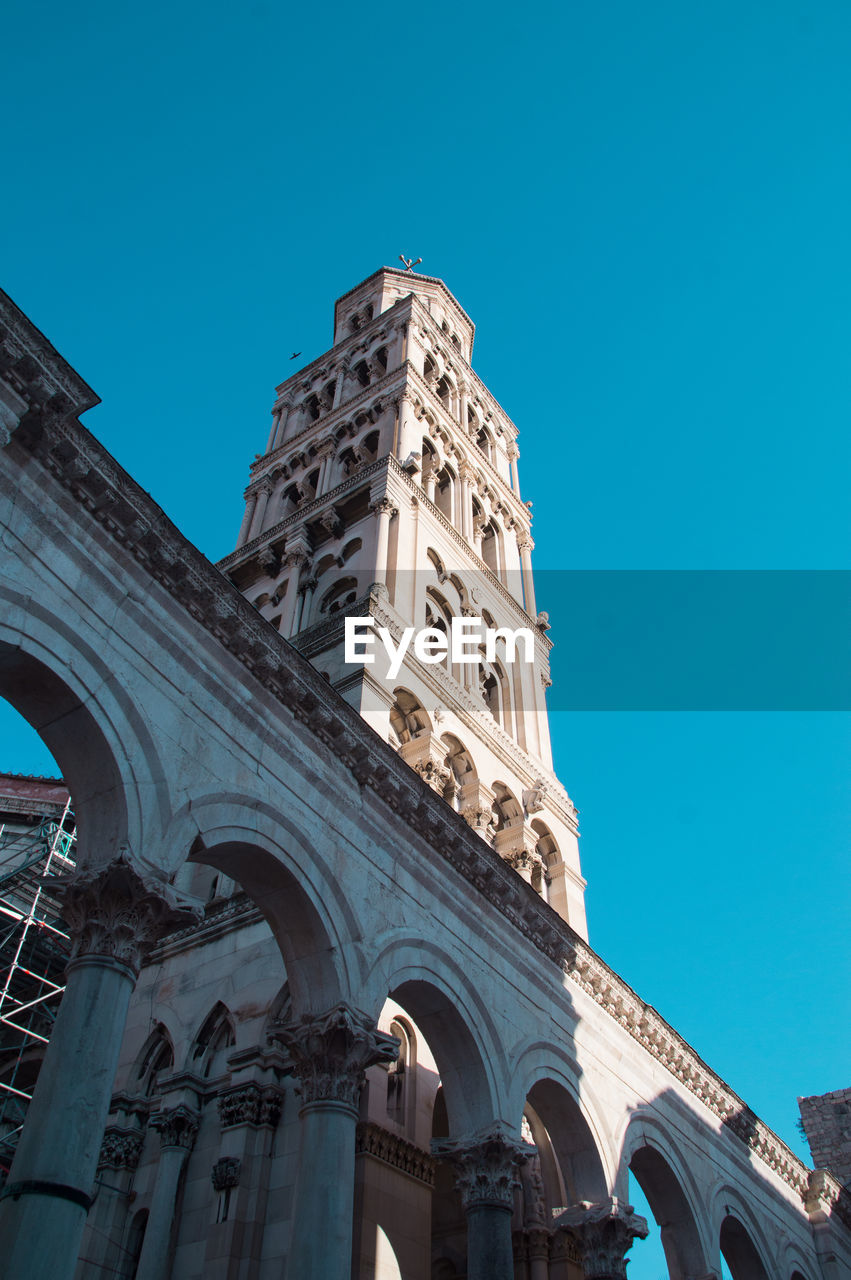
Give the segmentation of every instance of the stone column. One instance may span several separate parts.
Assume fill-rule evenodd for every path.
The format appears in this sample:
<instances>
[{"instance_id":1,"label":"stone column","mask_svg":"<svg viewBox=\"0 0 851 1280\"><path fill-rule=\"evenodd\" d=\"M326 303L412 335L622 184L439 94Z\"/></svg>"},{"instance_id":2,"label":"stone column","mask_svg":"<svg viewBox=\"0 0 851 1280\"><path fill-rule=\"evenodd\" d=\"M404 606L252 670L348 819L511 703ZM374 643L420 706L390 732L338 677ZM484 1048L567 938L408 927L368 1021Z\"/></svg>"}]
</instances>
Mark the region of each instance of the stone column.
<instances>
[{"instance_id":1,"label":"stone column","mask_svg":"<svg viewBox=\"0 0 851 1280\"><path fill-rule=\"evenodd\" d=\"M372 503L370 508L376 516L378 524L376 543L375 562L375 581L386 586L388 553L389 547L389 528L391 519L397 514L397 510L390 498L385 496Z\"/></svg>"},{"instance_id":2,"label":"stone column","mask_svg":"<svg viewBox=\"0 0 851 1280\"><path fill-rule=\"evenodd\" d=\"M164 1280L170 1273L170 1255L173 1225L181 1174L195 1140L199 1124L199 1115L184 1105L162 1109L150 1122L151 1127L159 1130L161 1145L149 1215L135 1280Z\"/></svg>"},{"instance_id":3,"label":"stone column","mask_svg":"<svg viewBox=\"0 0 851 1280\"><path fill-rule=\"evenodd\" d=\"M165 930L196 918L196 913L179 905L173 887L134 867L128 854L123 851L109 864L82 868L57 886L63 897L63 916L73 942L66 987L9 1178L0 1200L0 1253L6 1275L36 1280L70 1280L74 1272L94 1181L130 996L146 954Z\"/></svg>"},{"instance_id":4,"label":"stone column","mask_svg":"<svg viewBox=\"0 0 851 1280\"><path fill-rule=\"evenodd\" d=\"M341 364L339 367L332 408L336 409L342 401L345 381L348 370L346 364Z\"/></svg>"},{"instance_id":5,"label":"stone column","mask_svg":"<svg viewBox=\"0 0 851 1280\"><path fill-rule=\"evenodd\" d=\"M582 1202L565 1210L554 1218L554 1227L567 1227L575 1240L581 1257L585 1280L626 1280L626 1255L636 1237L643 1239L649 1234L646 1219L634 1213L631 1206L613 1197L601 1203Z\"/></svg>"},{"instance_id":6,"label":"stone column","mask_svg":"<svg viewBox=\"0 0 851 1280\"><path fill-rule=\"evenodd\" d=\"M291 401L285 400L281 405L277 419L276 428L270 448L270 451L278 448L281 444L283 440L288 422L291 406Z\"/></svg>"},{"instance_id":7,"label":"stone column","mask_svg":"<svg viewBox=\"0 0 851 1280\"><path fill-rule=\"evenodd\" d=\"M307 626L309 622L313 599L318 582L316 577L312 576L300 582L299 591L300 598L297 623L294 629L296 635Z\"/></svg>"},{"instance_id":8,"label":"stone column","mask_svg":"<svg viewBox=\"0 0 851 1280\"><path fill-rule=\"evenodd\" d=\"M534 544L529 535L519 534L517 540L521 563L525 611L534 619L538 616L535 601L531 555Z\"/></svg>"},{"instance_id":9,"label":"stone column","mask_svg":"<svg viewBox=\"0 0 851 1280\"><path fill-rule=\"evenodd\" d=\"M511 482L511 487L514 494L519 500L520 494L519 477L518 473L517 462L519 455L519 451L515 443L508 444L508 455L510 468Z\"/></svg>"},{"instance_id":10,"label":"stone column","mask_svg":"<svg viewBox=\"0 0 851 1280\"><path fill-rule=\"evenodd\" d=\"M518 1166L536 1152L536 1148L512 1138L506 1126L499 1122L466 1140L436 1139L432 1141L432 1154L452 1163L467 1219L467 1280L513 1280L514 1273L511 1223Z\"/></svg>"},{"instance_id":11,"label":"stone column","mask_svg":"<svg viewBox=\"0 0 851 1280\"><path fill-rule=\"evenodd\" d=\"M259 486L256 496L256 504L247 541L262 533L263 523L268 503L273 491L271 483L267 481Z\"/></svg>"},{"instance_id":12,"label":"stone column","mask_svg":"<svg viewBox=\"0 0 851 1280\"><path fill-rule=\"evenodd\" d=\"M286 591L283 602L280 629L280 633L287 638L292 634L297 608L300 601L299 590L299 580L302 567L307 563L308 557L307 553L301 548L297 548L285 554L283 561L289 573Z\"/></svg>"},{"instance_id":13,"label":"stone column","mask_svg":"<svg viewBox=\"0 0 851 1280\"><path fill-rule=\"evenodd\" d=\"M276 1029L273 1034L288 1050L294 1073L300 1082L300 1161L293 1208L293 1230L286 1272L287 1280L349 1280L351 1273L355 1162L355 1138L360 1094L367 1066L397 1060L399 1040L378 1031L368 1016L342 1003L318 1017L304 1016L299 1023Z\"/></svg>"},{"instance_id":14,"label":"stone column","mask_svg":"<svg viewBox=\"0 0 851 1280\"><path fill-rule=\"evenodd\" d=\"M421 436L421 426L415 416L410 396L404 392L398 397L397 408L398 419L397 450L398 459L403 463L409 458L412 452L418 452L422 449Z\"/></svg>"},{"instance_id":15,"label":"stone column","mask_svg":"<svg viewBox=\"0 0 851 1280\"><path fill-rule=\"evenodd\" d=\"M237 539L237 547L244 545L248 540L249 531L251 527L257 503L257 494L254 492L246 496L246 506L244 515Z\"/></svg>"},{"instance_id":16,"label":"stone column","mask_svg":"<svg viewBox=\"0 0 851 1280\"><path fill-rule=\"evenodd\" d=\"M316 452L320 460L320 467L315 497L320 497L328 490L328 475L336 447L334 439L322 443Z\"/></svg>"},{"instance_id":17,"label":"stone column","mask_svg":"<svg viewBox=\"0 0 851 1280\"><path fill-rule=\"evenodd\" d=\"M459 470L461 486L461 510L460 531L465 539L472 544L473 535L472 490L475 480L475 473L467 462L461 464Z\"/></svg>"},{"instance_id":18,"label":"stone column","mask_svg":"<svg viewBox=\"0 0 851 1280\"><path fill-rule=\"evenodd\" d=\"M274 443L277 435L281 416L281 412L278 408L273 411L273 420L267 442L266 454L270 453L274 447Z\"/></svg>"}]
</instances>

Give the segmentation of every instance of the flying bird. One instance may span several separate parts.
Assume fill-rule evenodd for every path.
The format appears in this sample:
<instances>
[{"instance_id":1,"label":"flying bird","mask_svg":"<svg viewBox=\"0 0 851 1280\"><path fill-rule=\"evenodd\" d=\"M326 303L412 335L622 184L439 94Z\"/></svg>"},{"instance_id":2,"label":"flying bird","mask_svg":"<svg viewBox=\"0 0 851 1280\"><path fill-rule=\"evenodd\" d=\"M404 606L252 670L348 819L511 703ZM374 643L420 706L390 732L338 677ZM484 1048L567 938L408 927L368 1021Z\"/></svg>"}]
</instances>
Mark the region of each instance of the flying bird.
<instances>
[{"instance_id":1,"label":"flying bird","mask_svg":"<svg viewBox=\"0 0 851 1280\"><path fill-rule=\"evenodd\" d=\"M295 352L288 358L291 360L296 358L301 354L300 350L299 352Z\"/></svg>"}]
</instances>

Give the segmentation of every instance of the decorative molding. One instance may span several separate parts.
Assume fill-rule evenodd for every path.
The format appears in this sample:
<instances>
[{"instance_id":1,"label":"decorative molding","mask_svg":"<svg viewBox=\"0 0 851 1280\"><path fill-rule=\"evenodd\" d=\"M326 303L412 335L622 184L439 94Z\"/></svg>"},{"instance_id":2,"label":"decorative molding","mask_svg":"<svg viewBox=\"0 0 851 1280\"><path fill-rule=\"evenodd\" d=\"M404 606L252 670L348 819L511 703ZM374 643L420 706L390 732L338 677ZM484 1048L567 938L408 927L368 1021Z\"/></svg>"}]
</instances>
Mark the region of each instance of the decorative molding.
<instances>
[{"instance_id":1,"label":"decorative molding","mask_svg":"<svg viewBox=\"0 0 851 1280\"><path fill-rule=\"evenodd\" d=\"M233 1188L239 1185L242 1167L242 1162L238 1157L226 1156L219 1159L213 1166L211 1172L211 1180L214 1190L218 1192Z\"/></svg>"},{"instance_id":2,"label":"decorative molding","mask_svg":"<svg viewBox=\"0 0 851 1280\"><path fill-rule=\"evenodd\" d=\"M421 1148L373 1122L359 1122L356 1131L356 1154L366 1154L404 1173L430 1187L434 1185L436 1160Z\"/></svg>"},{"instance_id":3,"label":"decorative molding","mask_svg":"<svg viewBox=\"0 0 851 1280\"><path fill-rule=\"evenodd\" d=\"M160 1133L161 1148L170 1147L179 1148L189 1151L194 1145L200 1122L200 1115L181 1104L171 1108L165 1108L150 1118L150 1126Z\"/></svg>"},{"instance_id":4,"label":"decorative molding","mask_svg":"<svg viewBox=\"0 0 851 1280\"><path fill-rule=\"evenodd\" d=\"M583 1202L554 1214L554 1223L559 1227L567 1228L574 1237L579 1251L585 1280L626 1280L626 1255L635 1238L644 1239L649 1234L646 1219L634 1213L633 1207L613 1198L598 1204Z\"/></svg>"},{"instance_id":5,"label":"decorative molding","mask_svg":"<svg viewBox=\"0 0 851 1280\"><path fill-rule=\"evenodd\" d=\"M338 1104L356 1114L366 1068L372 1064L396 1061L400 1045L397 1038L379 1031L368 1016L342 1002L318 1017L304 1015L299 1022L276 1026L271 1033L271 1038L282 1043L290 1055L293 1073L299 1080L303 1107L318 1104Z\"/></svg>"},{"instance_id":6,"label":"decorative molding","mask_svg":"<svg viewBox=\"0 0 851 1280\"><path fill-rule=\"evenodd\" d=\"M273 1128L277 1126L282 1109L283 1097L281 1090L273 1086L262 1086L252 1083L227 1090L220 1094L217 1100L220 1122L223 1130L245 1124L257 1127L267 1126Z\"/></svg>"},{"instance_id":7,"label":"decorative molding","mask_svg":"<svg viewBox=\"0 0 851 1280\"><path fill-rule=\"evenodd\" d=\"M72 940L70 964L91 956L106 957L125 965L137 976L145 959L161 935L170 929L200 917L200 908L180 900L173 886L137 866L123 848L116 858L106 865L78 868L55 884L55 892L61 896L62 914Z\"/></svg>"},{"instance_id":8,"label":"decorative molding","mask_svg":"<svg viewBox=\"0 0 851 1280\"><path fill-rule=\"evenodd\" d=\"M102 1143L97 1166L99 1172L103 1168L135 1170L138 1164L143 1144L143 1133L136 1129L128 1129L115 1126L111 1126L106 1129Z\"/></svg>"}]
</instances>

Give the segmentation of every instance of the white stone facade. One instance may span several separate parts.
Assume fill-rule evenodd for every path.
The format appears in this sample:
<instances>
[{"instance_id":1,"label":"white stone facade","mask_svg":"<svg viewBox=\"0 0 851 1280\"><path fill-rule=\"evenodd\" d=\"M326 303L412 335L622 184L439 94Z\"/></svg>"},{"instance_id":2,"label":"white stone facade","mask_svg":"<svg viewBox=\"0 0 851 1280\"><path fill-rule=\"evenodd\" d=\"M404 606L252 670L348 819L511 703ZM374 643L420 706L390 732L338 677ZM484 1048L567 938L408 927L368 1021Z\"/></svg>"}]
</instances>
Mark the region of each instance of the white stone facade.
<instances>
[{"instance_id":1,"label":"white stone facade","mask_svg":"<svg viewBox=\"0 0 851 1280\"><path fill-rule=\"evenodd\" d=\"M408 665L400 695L335 667L337 615L362 598L392 623L425 604L404 596L404 566L414 560L435 590L475 572L494 592L482 604L538 622L522 552L529 526L511 466L515 430L469 369L474 328L440 282L383 270L337 303L334 350L283 387L269 452L255 465L242 544L219 570L200 556L77 420L95 396L6 298L0 352L6 440L0 454L0 691L35 725L58 761L75 802L79 869L66 888L66 917L74 946L65 995L0 1207L0 1252L11 1280L83 1277L440 1280L590 1280L624 1276L628 1249L647 1229L626 1203L628 1169L637 1174L660 1224L671 1278L719 1277L721 1248L735 1280L838 1280L851 1273L849 1194L825 1171L810 1171L585 941L573 806L552 775L542 698L548 642L539 625L534 683L488 704L479 688ZM323 619L323 556L337 557L336 582L355 577L354 598ZM444 511L410 458L431 441L449 493ZM495 531L492 566L477 543L475 500ZM475 765L475 780L453 772L456 739ZM499 809L502 824L471 821L473 787L479 809ZM471 428L470 407L486 434L483 463Z\"/></svg>"}]
</instances>

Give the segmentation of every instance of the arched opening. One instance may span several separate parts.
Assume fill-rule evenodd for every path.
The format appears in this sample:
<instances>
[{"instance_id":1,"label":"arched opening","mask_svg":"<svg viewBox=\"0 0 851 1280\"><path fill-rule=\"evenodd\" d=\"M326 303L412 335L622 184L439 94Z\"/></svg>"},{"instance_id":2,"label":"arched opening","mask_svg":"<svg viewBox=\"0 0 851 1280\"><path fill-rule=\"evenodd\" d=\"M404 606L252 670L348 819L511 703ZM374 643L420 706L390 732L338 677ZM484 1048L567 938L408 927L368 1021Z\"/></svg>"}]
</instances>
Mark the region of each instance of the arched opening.
<instances>
[{"instance_id":1,"label":"arched opening","mask_svg":"<svg viewBox=\"0 0 851 1280\"><path fill-rule=\"evenodd\" d=\"M354 603L357 598L357 579L353 577L344 577L334 584L321 598L318 610L319 617L332 615Z\"/></svg>"},{"instance_id":2,"label":"arched opening","mask_svg":"<svg viewBox=\"0 0 851 1280\"><path fill-rule=\"evenodd\" d=\"M747 1229L741 1221L729 1212L722 1222L720 1233L720 1251L733 1280L769 1280L769 1275Z\"/></svg>"},{"instance_id":3,"label":"arched opening","mask_svg":"<svg viewBox=\"0 0 851 1280\"><path fill-rule=\"evenodd\" d=\"M432 727L430 718L420 702L411 692L403 688L394 690L395 701L390 713L391 742L398 747L431 732Z\"/></svg>"},{"instance_id":4,"label":"arched opening","mask_svg":"<svg viewBox=\"0 0 851 1280\"><path fill-rule=\"evenodd\" d=\"M695 1218L680 1181L663 1155L654 1147L645 1144L634 1152L630 1161L630 1171L644 1195L652 1213L652 1220L657 1226L670 1280L685 1280L689 1277L708 1273L709 1268L703 1252ZM649 1251L652 1241L642 1248Z\"/></svg>"},{"instance_id":5,"label":"arched opening","mask_svg":"<svg viewBox=\"0 0 851 1280\"><path fill-rule=\"evenodd\" d=\"M526 1106L545 1129L560 1180L559 1189L563 1188L567 1206L578 1204L582 1201L601 1202L608 1198L609 1192L604 1168L592 1130L578 1103L565 1087L552 1078L544 1078L536 1082L527 1095ZM548 1193L552 1197L557 1189L552 1186Z\"/></svg>"},{"instance_id":6,"label":"arched opening","mask_svg":"<svg viewBox=\"0 0 851 1280\"><path fill-rule=\"evenodd\" d=\"M214 1078L225 1070L227 1052L235 1043L235 1035L233 1021L225 1005L219 1001L204 1021L196 1036L190 1055L190 1070L204 1078Z\"/></svg>"}]
</instances>

